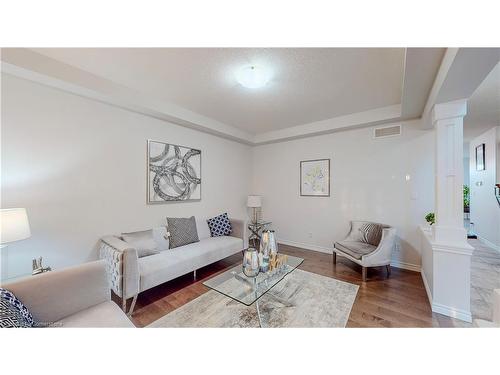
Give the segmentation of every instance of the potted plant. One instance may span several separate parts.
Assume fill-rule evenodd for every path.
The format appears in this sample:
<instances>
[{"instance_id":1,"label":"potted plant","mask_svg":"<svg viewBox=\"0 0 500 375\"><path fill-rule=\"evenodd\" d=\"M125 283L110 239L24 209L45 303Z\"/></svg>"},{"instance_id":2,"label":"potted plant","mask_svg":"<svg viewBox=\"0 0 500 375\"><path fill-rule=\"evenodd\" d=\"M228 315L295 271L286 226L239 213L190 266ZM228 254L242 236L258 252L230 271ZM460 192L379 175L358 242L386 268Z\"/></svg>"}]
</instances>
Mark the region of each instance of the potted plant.
<instances>
[{"instance_id":1,"label":"potted plant","mask_svg":"<svg viewBox=\"0 0 500 375\"><path fill-rule=\"evenodd\" d=\"M464 213L469 213L470 211L470 190L469 186L465 185L463 185L463 199Z\"/></svg>"},{"instance_id":2,"label":"potted plant","mask_svg":"<svg viewBox=\"0 0 500 375\"><path fill-rule=\"evenodd\" d=\"M429 224L431 227L434 223L435 225L435 214L433 213L428 213L425 217L425 219Z\"/></svg>"}]
</instances>

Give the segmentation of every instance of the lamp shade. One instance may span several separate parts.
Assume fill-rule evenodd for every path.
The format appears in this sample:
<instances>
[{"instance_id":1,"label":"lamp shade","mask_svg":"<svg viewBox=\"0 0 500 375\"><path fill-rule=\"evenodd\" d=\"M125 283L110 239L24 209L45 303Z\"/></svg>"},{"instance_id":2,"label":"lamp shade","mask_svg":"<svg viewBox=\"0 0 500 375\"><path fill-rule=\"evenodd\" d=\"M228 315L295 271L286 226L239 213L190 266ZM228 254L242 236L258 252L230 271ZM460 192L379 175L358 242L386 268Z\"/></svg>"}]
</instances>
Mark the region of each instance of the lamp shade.
<instances>
[{"instance_id":1,"label":"lamp shade","mask_svg":"<svg viewBox=\"0 0 500 375\"><path fill-rule=\"evenodd\" d=\"M255 195L249 195L247 201L247 207L253 207L251 208L261 207L261 196Z\"/></svg>"},{"instance_id":2,"label":"lamp shade","mask_svg":"<svg viewBox=\"0 0 500 375\"><path fill-rule=\"evenodd\" d=\"M30 237L31 236L29 224L27 214L25 208L14 208L10 209L0 209L0 243L2 244L22 240Z\"/></svg>"}]
</instances>

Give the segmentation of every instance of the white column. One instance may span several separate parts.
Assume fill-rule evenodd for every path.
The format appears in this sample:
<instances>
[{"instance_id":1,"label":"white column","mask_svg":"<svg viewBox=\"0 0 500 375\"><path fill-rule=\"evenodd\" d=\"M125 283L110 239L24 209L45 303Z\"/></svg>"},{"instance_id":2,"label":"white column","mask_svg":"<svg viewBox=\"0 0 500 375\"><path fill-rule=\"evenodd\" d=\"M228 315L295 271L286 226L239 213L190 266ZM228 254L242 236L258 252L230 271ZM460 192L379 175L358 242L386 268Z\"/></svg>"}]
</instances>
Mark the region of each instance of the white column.
<instances>
[{"instance_id":1,"label":"white column","mask_svg":"<svg viewBox=\"0 0 500 375\"><path fill-rule=\"evenodd\" d=\"M463 118L466 114L466 99L434 105L432 120L436 136L435 208L436 221L431 242L433 255L432 260L432 311L470 322L472 319L470 308L470 268L473 249L467 242L467 234L463 224Z\"/></svg>"},{"instance_id":2,"label":"white column","mask_svg":"<svg viewBox=\"0 0 500 375\"><path fill-rule=\"evenodd\" d=\"M434 227L433 238L436 243L466 243L466 231L463 224L463 118L466 114L466 99L449 102L435 105L433 110L432 117L436 138L435 206L436 223Z\"/></svg>"}]
</instances>

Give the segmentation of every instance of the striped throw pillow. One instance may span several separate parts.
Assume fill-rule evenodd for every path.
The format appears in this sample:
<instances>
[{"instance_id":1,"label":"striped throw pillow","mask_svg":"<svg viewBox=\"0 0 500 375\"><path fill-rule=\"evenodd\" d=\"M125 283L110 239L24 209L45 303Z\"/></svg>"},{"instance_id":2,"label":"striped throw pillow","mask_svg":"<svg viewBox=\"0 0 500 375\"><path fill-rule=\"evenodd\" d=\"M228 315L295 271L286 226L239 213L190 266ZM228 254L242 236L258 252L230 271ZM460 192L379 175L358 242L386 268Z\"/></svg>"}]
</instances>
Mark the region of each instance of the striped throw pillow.
<instances>
[{"instance_id":1,"label":"striped throw pillow","mask_svg":"<svg viewBox=\"0 0 500 375\"><path fill-rule=\"evenodd\" d=\"M383 229L381 225L374 223L366 223L359 229L361 236L362 242L370 244L374 246L378 246L381 240L382 236L382 231Z\"/></svg>"}]
</instances>

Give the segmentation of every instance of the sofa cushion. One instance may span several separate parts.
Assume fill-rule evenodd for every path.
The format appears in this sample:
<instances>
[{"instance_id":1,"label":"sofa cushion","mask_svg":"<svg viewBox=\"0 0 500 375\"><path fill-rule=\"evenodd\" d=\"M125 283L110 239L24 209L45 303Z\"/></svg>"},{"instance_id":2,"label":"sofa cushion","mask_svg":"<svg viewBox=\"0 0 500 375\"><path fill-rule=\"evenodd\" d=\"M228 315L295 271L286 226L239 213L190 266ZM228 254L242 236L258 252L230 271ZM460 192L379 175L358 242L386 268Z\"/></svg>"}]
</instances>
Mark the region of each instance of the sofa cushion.
<instances>
[{"instance_id":1,"label":"sofa cushion","mask_svg":"<svg viewBox=\"0 0 500 375\"><path fill-rule=\"evenodd\" d=\"M228 236L212 237L203 239L198 242L165 251L152 256L139 259L138 262L140 277L140 292L188 273L229 256L239 252L243 249L243 240L239 238Z\"/></svg>"},{"instance_id":2,"label":"sofa cushion","mask_svg":"<svg viewBox=\"0 0 500 375\"><path fill-rule=\"evenodd\" d=\"M211 237L225 236L229 236L231 234L232 230L231 224L228 217L227 212L207 220L208 225L210 229Z\"/></svg>"},{"instance_id":3,"label":"sofa cushion","mask_svg":"<svg viewBox=\"0 0 500 375\"><path fill-rule=\"evenodd\" d=\"M365 255L369 254L374 251L375 251L377 247L367 243L355 241L342 241L334 243L335 248L351 256L356 259L361 259Z\"/></svg>"},{"instance_id":4,"label":"sofa cushion","mask_svg":"<svg viewBox=\"0 0 500 375\"><path fill-rule=\"evenodd\" d=\"M28 328L34 326L34 320L32 315L28 309L13 293L6 289L0 288L0 328Z\"/></svg>"},{"instance_id":5,"label":"sofa cushion","mask_svg":"<svg viewBox=\"0 0 500 375\"><path fill-rule=\"evenodd\" d=\"M125 328L130 327L135 327L131 321L127 317L117 304L111 301L107 301L93 306L64 318L54 323L52 327L64 328L67 327L107 327L105 328L121 327Z\"/></svg>"},{"instance_id":6,"label":"sofa cushion","mask_svg":"<svg viewBox=\"0 0 500 375\"><path fill-rule=\"evenodd\" d=\"M153 234L153 230L147 230L143 231L134 232L126 233L122 233L122 237L124 241L131 245L133 248L137 250L138 256L139 258L159 253L158 245L154 238Z\"/></svg>"},{"instance_id":7,"label":"sofa cushion","mask_svg":"<svg viewBox=\"0 0 500 375\"><path fill-rule=\"evenodd\" d=\"M166 226L162 226L160 227L156 227L152 229L154 239L157 245L157 249L161 251L170 249L169 248L169 241L168 234Z\"/></svg>"},{"instance_id":8,"label":"sofa cushion","mask_svg":"<svg viewBox=\"0 0 500 375\"><path fill-rule=\"evenodd\" d=\"M361 241L374 246L378 246L381 240L382 236L383 227L381 225L374 223L364 223L359 230L361 235Z\"/></svg>"},{"instance_id":9,"label":"sofa cushion","mask_svg":"<svg viewBox=\"0 0 500 375\"><path fill-rule=\"evenodd\" d=\"M199 240L200 240L211 237L210 230L208 224L206 220L202 219L203 220L196 220L196 223L198 235Z\"/></svg>"},{"instance_id":10,"label":"sofa cushion","mask_svg":"<svg viewBox=\"0 0 500 375\"><path fill-rule=\"evenodd\" d=\"M199 241L196 224L195 217L191 216L190 218L167 218L167 229L170 234L169 240L170 248L171 249L183 246L192 243Z\"/></svg>"}]
</instances>

